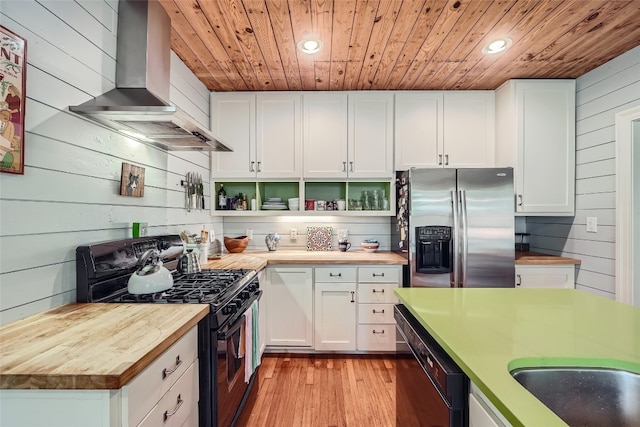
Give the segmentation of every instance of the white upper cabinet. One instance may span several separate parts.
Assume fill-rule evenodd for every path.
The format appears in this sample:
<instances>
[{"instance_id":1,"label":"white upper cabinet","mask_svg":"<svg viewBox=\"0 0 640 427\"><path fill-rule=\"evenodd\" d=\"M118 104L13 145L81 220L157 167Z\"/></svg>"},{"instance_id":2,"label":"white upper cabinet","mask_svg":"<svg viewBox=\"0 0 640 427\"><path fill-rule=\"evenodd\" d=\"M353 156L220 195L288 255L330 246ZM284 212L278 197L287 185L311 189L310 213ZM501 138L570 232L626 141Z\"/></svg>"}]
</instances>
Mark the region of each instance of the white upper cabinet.
<instances>
[{"instance_id":1,"label":"white upper cabinet","mask_svg":"<svg viewBox=\"0 0 640 427\"><path fill-rule=\"evenodd\" d=\"M393 93L376 91L351 93L323 92L303 93L303 110L304 178L368 178L385 179L393 177Z\"/></svg>"},{"instance_id":2,"label":"white upper cabinet","mask_svg":"<svg viewBox=\"0 0 640 427\"><path fill-rule=\"evenodd\" d=\"M439 154L443 154L442 162L444 167L458 168L489 167L494 166L495 148L495 96L494 91L446 91L444 95L443 122L443 148Z\"/></svg>"},{"instance_id":3,"label":"white upper cabinet","mask_svg":"<svg viewBox=\"0 0 640 427\"><path fill-rule=\"evenodd\" d=\"M296 92L278 93L212 93L212 129L215 135L230 145L234 151L230 153L212 153L211 170L214 178L299 178L301 174L302 153L301 100L300 94Z\"/></svg>"},{"instance_id":4,"label":"white upper cabinet","mask_svg":"<svg viewBox=\"0 0 640 427\"><path fill-rule=\"evenodd\" d=\"M394 101L392 92L357 92L348 94L348 116L349 120L348 153L348 177L353 178L392 178L394 173L393 164L393 106Z\"/></svg>"},{"instance_id":5,"label":"white upper cabinet","mask_svg":"<svg viewBox=\"0 0 640 427\"><path fill-rule=\"evenodd\" d=\"M438 155L442 154L443 140L443 92L429 91L418 92L409 91L395 93L395 170L407 170L413 167L421 168L434 167L441 167L438 163L443 160Z\"/></svg>"},{"instance_id":6,"label":"white upper cabinet","mask_svg":"<svg viewBox=\"0 0 640 427\"><path fill-rule=\"evenodd\" d=\"M516 202L516 214L525 215L537 215L570 216L575 214L575 80L510 80L496 91L497 131L496 162L497 166L514 166Z\"/></svg>"},{"instance_id":7,"label":"white upper cabinet","mask_svg":"<svg viewBox=\"0 0 640 427\"><path fill-rule=\"evenodd\" d=\"M212 178L255 178L256 124L256 98L254 93L217 93L213 92L211 96L211 125L212 133L231 148L234 152L211 153L211 172Z\"/></svg>"},{"instance_id":8,"label":"white upper cabinet","mask_svg":"<svg viewBox=\"0 0 640 427\"><path fill-rule=\"evenodd\" d=\"M425 168L489 167L493 166L495 151L495 104L493 91L411 91L396 93L395 104L395 170L406 170L412 167Z\"/></svg>"},{"instance_id":9,"label":"white upper cabinet","mask_svg":"<svg viewBox=\"0 0 640 427\"><path fill-rule=\"evenodd\" d=\"M303 94L303 113L304 177L319 178L346 178L348 165L347 130L347 94L343 92L313 92Z\"/></svg>"}]
</instances>

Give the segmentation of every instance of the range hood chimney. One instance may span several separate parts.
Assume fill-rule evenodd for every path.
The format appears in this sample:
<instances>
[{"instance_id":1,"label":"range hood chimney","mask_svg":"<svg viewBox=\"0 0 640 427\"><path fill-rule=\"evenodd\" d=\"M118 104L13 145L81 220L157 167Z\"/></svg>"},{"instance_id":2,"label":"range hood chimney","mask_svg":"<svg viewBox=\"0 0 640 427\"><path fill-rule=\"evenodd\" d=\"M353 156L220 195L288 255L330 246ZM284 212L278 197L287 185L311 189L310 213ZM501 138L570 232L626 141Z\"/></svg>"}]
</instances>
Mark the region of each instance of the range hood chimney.
<instances>
[{"instance_id":1,"label":"range hood chimney","mask_svg":"<svg viewBox=\"0 0 640 427\"><path fill-rule=\"evenodd\" d=\"M187 114L169 103L170 81L170 40L171 24L169 16L157 0L119 0L116 64L116 88L78 106L69 106L70 111L82 115L115 131L144 143L170 150L233 151L216 138Z\"/></svg>"}]
</instances>

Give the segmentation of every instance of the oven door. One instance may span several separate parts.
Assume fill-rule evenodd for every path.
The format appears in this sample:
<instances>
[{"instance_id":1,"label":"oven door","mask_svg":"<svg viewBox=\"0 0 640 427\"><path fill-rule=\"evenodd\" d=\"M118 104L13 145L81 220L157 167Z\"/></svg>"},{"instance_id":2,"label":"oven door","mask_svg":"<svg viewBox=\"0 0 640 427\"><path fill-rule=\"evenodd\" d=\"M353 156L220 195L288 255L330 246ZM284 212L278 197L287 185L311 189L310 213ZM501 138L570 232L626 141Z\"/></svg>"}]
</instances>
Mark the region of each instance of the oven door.
<instances>
[{"instance_id":1,"label":"oven door","mask_svg":"<svg viewBox=\"0 0 640 427\"><path fill-rule=\"evenodd\" d=\"M233 425L242 410L255 376L255 372L250 383L245 383L245 368L251 355L251 349L246 349L244 343L245 339L244 334L246 326L246 318L244 314L254 300L261 297L261 291L254 297L247 301L238 312L238 316L231 320L227 325L222 327L217 333L217 380L216 389L217 427L225 427Z\"/></svg>"}]
</instances>

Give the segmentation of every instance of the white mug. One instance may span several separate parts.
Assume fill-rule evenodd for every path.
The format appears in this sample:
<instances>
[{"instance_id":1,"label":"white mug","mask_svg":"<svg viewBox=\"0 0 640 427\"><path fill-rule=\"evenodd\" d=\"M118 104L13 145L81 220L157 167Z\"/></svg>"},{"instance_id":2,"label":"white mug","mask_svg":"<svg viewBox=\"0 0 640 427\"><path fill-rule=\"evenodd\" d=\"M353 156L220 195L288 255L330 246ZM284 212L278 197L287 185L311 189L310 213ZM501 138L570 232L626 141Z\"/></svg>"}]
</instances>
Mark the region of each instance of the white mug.
<instances>
[{"instance_id":1,"label":"white mug","mask_svg":"<svg viewBox=\"0 0 640 427\"><path fill-rule=\"evenodd\" d=\"M337 209L341 211L346 209L346 201L341 199L336 201L337 203Z\"/></svg>"}]
</instances>

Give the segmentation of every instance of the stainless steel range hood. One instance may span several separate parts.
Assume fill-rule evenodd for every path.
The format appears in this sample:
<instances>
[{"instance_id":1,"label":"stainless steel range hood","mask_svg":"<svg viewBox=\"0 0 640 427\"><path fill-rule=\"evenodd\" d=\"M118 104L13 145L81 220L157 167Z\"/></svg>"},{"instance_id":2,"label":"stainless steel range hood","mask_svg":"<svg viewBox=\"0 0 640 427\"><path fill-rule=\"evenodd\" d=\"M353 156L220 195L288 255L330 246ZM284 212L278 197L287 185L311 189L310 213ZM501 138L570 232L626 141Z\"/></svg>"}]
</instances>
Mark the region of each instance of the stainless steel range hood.
<instances>
[{"instance_id":1,"label":"stainless steel range hood","mask_svg":"<svg viewBox=\"0 0 640 427\"><path fill-rule=\"evenodd\" d=\"M169 16L157 0L119 0L116 64L116 88L78 106L69 106L70 111L82 115L115 131L144 143L171 150L232 151L227 145L220 141L183 111L169 103L170 81L170 40L171 24Z\"/></svg>"}]
</instances>

